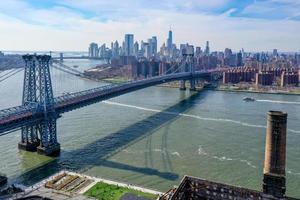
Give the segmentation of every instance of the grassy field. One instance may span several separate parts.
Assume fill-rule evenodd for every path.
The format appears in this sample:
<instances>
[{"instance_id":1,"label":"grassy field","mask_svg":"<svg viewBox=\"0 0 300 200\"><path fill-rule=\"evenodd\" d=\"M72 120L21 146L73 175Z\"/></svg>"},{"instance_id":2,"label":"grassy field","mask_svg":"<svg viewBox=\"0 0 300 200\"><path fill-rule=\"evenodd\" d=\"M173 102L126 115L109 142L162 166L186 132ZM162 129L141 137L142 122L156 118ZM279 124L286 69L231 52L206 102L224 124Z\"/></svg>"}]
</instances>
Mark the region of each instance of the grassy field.
<instances>
[{"instance_id":1,"label":"grassy field","mask_svg":"<svg viewBox=\"0 0 300 200\"><path fill-rule=\"evenodd\" d=\"M124 77L115 77L111 78L107 78L102 80L105 81L112 83L123 83L129 81L129 79Z\"/></svg>"},{"instance_id":2,"label":"grassy field","mask_svg":"<svg viewBox=\"0 0 300 200\"><path fill-rule=\"evenodd\" d=\"M90 197L96 198L100 200L118 200L124 195L127 193L136 195L142 197L144 197L148 199L153 200L157 199L158 196L153 194L145 193L131 189L123 187L115 186L116 185L111 185L105 183L99 182L84 194Z\"/></svg>"}]
</instances>

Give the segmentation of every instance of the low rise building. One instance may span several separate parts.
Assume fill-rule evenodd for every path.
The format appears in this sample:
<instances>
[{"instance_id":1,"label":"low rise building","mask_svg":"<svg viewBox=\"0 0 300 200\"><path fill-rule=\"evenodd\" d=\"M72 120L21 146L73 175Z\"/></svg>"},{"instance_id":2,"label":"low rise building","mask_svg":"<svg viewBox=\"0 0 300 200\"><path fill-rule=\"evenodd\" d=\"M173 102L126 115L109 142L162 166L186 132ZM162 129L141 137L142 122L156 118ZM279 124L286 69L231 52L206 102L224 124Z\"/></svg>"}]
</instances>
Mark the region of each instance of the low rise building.
<instances>
[{"instance_id":1,"label":"low rise building","mask_svg":"<svg viewBox=\"0 0 300 200\"><path fill-rule=\"evenodd\" d=\"M260 85L267 86L272 85L273 81L273 77L271 73L267 72L258 72L260 73L256 73L256 85Z\"/></svg>"},{"instance_id":2,"label":"low rise building","mask_svg":"<svg viewBox=\"0 0 300 200\"><path fill-rule=\"evenodd\" d=\"M299 73L293 72L282 72L281 77L281 87L290 86L298 86L299 82Z\"/></svg>"}]
</instances>

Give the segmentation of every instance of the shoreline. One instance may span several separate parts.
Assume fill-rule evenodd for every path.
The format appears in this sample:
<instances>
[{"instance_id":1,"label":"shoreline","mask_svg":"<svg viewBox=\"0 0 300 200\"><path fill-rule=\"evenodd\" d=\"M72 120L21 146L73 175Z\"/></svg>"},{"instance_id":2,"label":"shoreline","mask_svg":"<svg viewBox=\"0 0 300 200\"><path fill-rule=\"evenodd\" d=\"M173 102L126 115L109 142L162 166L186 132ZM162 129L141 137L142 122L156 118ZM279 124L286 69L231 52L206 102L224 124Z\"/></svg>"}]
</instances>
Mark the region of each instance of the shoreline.
<instances>
[{"instance_id":1,"label":"shoreline","mask_svg":"<svg viewBox=\"0 0 300 200\"><path fill-rule=\"evenodd\" d=\"M250 93L263 94L267 94L282 95L299 95L300 97L300 93L298 94L299 93L284 92L276 91L278 92L274 91L276 92L260 91L243 90L227 89L226 89L217 88L212 90L219 91L230 92L245 93Z\"/></svg>"},{"instance_id":2,"label":"shoreline","mask_svg":"<svg viewBox=\"0 0 300 200\"><path fill-rule=\"evenodd\" d=\"M66 170L62 170L56 173L55 173L50 176L45 178L38 182L30 186L18 185L19 187L23 189L23 192L5 196L5 197L12 198L25 197L33 195L37 195L35 194L38 193L44 189L41 188L45 188L45 184L50 181L54 179L58 176L63 174L67 174L89 179L93 181L77 192L76 192L78 196L79 195L82 195L98 183L100 182L105 183L111 185L122 187L134 190L141 192L147 193L160 196L164 194L165 193L154 189L148 188L124 182L122 182L105 178L103 178L96 176L90 176L83 173L74 172ZM56 191L52 189L45 189L55 193L59 193L61 191ZM67 195L69 193L65 193L61 192L62 194ZM76 194L72 193L69 194L75 195L76 195ZM1 196L0 199L2 198Z\"/></svg>"}]
</instances>

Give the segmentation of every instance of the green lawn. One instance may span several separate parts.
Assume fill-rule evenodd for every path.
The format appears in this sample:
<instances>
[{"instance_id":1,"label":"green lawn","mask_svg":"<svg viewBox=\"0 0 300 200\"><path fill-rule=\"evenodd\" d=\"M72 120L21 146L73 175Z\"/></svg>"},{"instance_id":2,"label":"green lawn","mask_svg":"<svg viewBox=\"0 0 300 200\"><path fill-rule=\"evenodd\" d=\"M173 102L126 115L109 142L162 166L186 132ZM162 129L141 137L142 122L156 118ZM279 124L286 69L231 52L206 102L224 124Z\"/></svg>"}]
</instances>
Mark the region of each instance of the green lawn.
<instances>
[{"instance_id":1,"label":"green lawn","mask_svg":"<svg viewBox=\"0 0 300 200\"><path fill-rule=\"evenodd\" d=\"M112 83L123 83L129 81L129 79L125 77L111 77L113 78L108 78L102 80Z\"/></svg>"},{"instance_id":2,"label":"green lawn","mask_svg":"<svg viewBox=\"0 0 300 200\"><path fill-rule=\"evenodd\" d=\"M119 200L123 195L127 193L134 194L138 196L147 198L153 200L157 199L158 196L153 194L145 193L127 188L123 187L115 186L116 185L111 185L101 182L99 182L85 193L87 196L96 198L100 200Z\"/></svg>"}]
</instances>

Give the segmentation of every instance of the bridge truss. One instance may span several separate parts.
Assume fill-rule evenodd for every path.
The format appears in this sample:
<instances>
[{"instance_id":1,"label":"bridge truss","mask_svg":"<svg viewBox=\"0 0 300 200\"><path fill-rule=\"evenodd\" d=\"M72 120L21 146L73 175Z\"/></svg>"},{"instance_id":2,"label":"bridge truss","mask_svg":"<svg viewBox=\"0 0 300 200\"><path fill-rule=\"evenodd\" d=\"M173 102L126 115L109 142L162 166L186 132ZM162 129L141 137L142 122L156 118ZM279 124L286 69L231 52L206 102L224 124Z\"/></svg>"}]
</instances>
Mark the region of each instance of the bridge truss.
<instances>
[{"instance_id":1,"label":"bridge truss","mask_svg":"<svg viewBox=\"0 0 300 200\"><path fill-rule=\"evenodd\" d=\"M55 154L59 152L60 146L57 140L56 125L56 121L58 117L54 108L54 99L49 66L49 62L51 57L46 55L42 56L32 55L24 55L23 58L25 62L25 66L24 81L23 90L22 105L25 106L32 105L36 108L35 112L42 114L43 118L37 123L29 125L23 126L21 130L21 141L18 148L30 151L37 151L47 155Z\"/></svg>"}]
</instances>

